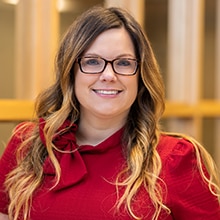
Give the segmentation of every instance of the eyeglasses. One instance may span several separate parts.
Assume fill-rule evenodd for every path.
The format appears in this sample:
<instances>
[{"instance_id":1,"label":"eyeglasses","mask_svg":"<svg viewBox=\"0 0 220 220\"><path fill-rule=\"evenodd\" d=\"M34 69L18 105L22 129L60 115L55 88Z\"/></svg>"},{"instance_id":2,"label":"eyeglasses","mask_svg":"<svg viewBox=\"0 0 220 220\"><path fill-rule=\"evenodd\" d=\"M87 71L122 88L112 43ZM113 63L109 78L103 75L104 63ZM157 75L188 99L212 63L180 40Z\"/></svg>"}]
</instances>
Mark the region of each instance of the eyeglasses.
<instances>
[{"instance_id":1,"label":"eyeglasses","mask_svg":"<svg viewBox=\"0 0 220 220\"><path fill-rule=\"evenodd\" d=\"M100 57L81 57L77 59L77 64L78 62L81 72L82 72L86 74L95 74L102 73L105 69L108 63L110 63L114 72L117 74L130 76L136 74L138 67L138 63L136 59L126 58L118 58L110 61Z\"/></svg>"}]
</instances>

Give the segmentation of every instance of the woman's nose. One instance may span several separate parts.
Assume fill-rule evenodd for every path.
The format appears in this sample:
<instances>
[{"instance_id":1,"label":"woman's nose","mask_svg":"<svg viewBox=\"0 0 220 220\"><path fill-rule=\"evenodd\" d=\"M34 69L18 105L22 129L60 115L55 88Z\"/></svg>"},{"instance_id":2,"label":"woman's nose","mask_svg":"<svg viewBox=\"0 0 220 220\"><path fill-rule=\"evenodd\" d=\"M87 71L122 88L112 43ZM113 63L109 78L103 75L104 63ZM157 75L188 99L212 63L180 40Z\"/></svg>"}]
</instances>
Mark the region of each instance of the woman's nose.
<instances>
[{"instance_id":1,"label":"woman's nose","mask_svg":"<svg viewBox=\"0 0 220 220\"><path fill-rule=\"evenodd\" d=\"M113 69L111 63L108 63L106 66L106 67L103 72L102 72L100 76L100 80L105 81L115 81L117 78L116 74Z\"/></svg>"}]
</instances>

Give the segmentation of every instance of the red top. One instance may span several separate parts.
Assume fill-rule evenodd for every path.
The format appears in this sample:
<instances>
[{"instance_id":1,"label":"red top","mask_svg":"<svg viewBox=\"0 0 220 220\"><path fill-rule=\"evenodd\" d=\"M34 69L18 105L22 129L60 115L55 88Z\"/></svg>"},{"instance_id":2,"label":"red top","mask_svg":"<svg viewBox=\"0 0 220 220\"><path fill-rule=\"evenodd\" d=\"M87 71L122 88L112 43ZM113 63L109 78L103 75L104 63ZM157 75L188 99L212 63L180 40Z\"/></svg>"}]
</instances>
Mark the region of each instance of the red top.
<instances>
[{"instance_id":1,"label":"red top","mask_svg":"<svg viewBox=\"0 0 220 220\"><path fill-rule=\"evenodd\" d=\"M114 207L117 196L114 183L117 175L125 163L125 159L122 152L121 137L124 129L118 131L98 145L94 147L89 145L77 146L74 134L77 128L74 124L69 132L64 133L60 136L54 137L54 143L59 149L68 151L72 150L74 153L61 153L56 151L56 157L60 163L62 175L60 183L54 189L49 190L53 183L54 171L48 158L45 160L44 167L45 176L42 187L34 194L32 206L30 214L32 220L46 220L50 219L57 220L63 219L67 220L71 220L75 219L80 220L104 220L121 219L125 220L132 219L123 208L118 213ZM167 185L167 194L165 203L171 210L171 214L161 213L159 220L215 220L220 219L220 207L216 199L209 191L207 186L203 181L196 167L196 160L193 147L190 143L185 140L166 136L162 136L159 144L157 148L162 161L162 167L161 177ZM8 204L7 195L4 191L3 183L6 175L15 165L15 150L20 142L20 138L17 136L11 139L0 161L0 212L7 213L7 206ZM142 188L135 198L134 205L134 212L142 219L151 220L154 209L149 199L147 192ZM42 131L43 123L40 129L42 142L44 143L44 137ZM68 120L62 127L68 126Z\"/></svg>"}]
</instances>

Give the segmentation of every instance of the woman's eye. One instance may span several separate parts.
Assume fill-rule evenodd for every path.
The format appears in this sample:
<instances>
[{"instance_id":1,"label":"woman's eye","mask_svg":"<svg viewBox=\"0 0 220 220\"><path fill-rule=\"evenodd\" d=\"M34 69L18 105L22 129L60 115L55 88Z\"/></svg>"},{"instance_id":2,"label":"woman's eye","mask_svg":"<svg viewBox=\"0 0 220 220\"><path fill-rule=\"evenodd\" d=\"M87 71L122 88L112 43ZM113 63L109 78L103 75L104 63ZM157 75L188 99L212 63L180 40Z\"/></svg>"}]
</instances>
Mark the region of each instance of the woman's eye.
<instances>
[{"instance_id":1,"label":"woman's eye","mask_svg":"<svg viewBox=\"0 0 220 220\"><path fill-rule=\"evenodd\" d=\"M122 59L123 60L118 60L117 65L120 66L130 66L131 64L132 63L128 60Z\"/></svg>"},{"instance_id":2,"label":"woman's eye","mask_svg":"<svg viewBox=\"0 0 220 220\"><path fill-rule=\"evenodd\" d=\"M98 59L97 59L91 58L93 59L87 59L86 61L86 65L99 65L100 63Z\"/></svg>"}]
</instances>

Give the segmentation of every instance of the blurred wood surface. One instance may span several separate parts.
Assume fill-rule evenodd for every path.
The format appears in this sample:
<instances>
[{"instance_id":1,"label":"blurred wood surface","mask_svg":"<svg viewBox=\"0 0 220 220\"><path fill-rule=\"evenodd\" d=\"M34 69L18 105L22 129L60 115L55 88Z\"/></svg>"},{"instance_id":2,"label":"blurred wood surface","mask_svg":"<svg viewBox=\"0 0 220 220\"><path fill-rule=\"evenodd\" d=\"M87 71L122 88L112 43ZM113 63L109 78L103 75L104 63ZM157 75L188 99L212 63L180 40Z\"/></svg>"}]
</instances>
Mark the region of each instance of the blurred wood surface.
<instances>
[{"instance_id":1,"label":"blurred wood surface","mask_svg":"<svg viewBox=\"0 0 220 220\"><path fill-rule=\"evenodd\" d=\"M220 117L220 101L206 100L204 100L194 105L187 104L183 103L171 102L167 101L166 104L166 109L164 114L164 118L181 118L202 117L206 117L211 118L216 117ZM25 100L1 99L0 102L0 121L20 121L29 120L34 118L34 101L29 100Z\"/></svg>"}]
</instances>

